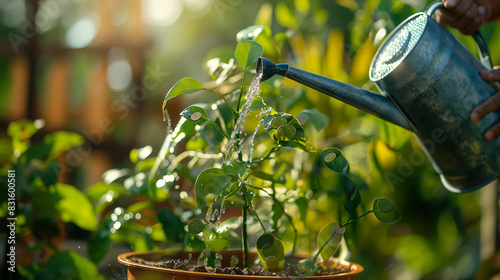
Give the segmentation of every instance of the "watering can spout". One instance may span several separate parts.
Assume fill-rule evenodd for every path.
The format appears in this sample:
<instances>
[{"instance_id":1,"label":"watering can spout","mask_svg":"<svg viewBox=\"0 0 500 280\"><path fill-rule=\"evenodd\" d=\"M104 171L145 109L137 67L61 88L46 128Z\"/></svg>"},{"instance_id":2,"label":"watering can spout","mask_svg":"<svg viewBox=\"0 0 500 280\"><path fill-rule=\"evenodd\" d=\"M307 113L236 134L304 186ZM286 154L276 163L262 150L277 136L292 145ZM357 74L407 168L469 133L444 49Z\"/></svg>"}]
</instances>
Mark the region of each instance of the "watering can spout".
<instances>
[{"instance_id":1,"label":"watering can spout","mask_svg":"<svg viewBox=\"0 0 500 280\"><path fill-rule=\"evenodd\" d=\"M270 60L260 56L257 62L257 74L262 73L262 82L276 75L279 75L293 80L301 84L314 89L373 115L411 131L413 131L412 127L405 116L389 98L376 93L347 84L302 70L290 66L286 64L275 64Z\"/></svg>"}]
</instances>

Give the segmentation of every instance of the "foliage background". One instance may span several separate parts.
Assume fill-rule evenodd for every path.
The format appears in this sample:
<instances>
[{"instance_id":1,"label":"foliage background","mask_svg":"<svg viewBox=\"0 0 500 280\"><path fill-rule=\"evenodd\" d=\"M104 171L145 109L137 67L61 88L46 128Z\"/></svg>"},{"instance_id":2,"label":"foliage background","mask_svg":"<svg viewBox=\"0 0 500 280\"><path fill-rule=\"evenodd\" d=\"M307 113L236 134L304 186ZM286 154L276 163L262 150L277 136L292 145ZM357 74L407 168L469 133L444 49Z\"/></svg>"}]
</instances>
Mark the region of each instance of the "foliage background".
<instances>
[{"instance_id":1,"label":"foliage background","mask_svg":"<svg viewBox=\"0 0 500 280\"><path fill-rule=\"evenodd\" d=\"M58 130L72 131L85 137L71 142L76 136L62 137L60 141L68 144L58 156L62 167L57 175L57 188L64 183L84 192L90 201L100 198L103 193L89 193L87 188L100 181L104 171L113 168L133 168L135 163L128 154L131 149L150 145L155 154L159 149L166 131L160 107L167 89L184 76L196 77L199 81L210 81L205 62L218 55L225 62L233 55L237 32L251 25L265 25L270 31L255 39L264 46L264 55L278 62L286 62L299 68L369 89L376 90L368 78L369 64L383 36L410 15L425 8L428 1L345 0L245 1L232 0L104 1L7 1L0 5L3 17L0 27L2 46L0 62L0 113L4 150L13 152L2 154L3 173L15 166L13 136L7 136L8 123L23 118L45 118L45 125L34 137L32 143L47 142L44 137ZM347 239L353 260L365 266L365 273L358 279L473 279L481 277L479 271L482 266L488 267L480 258L480 226L481 214L479 193L451 194L443 188L427 159L414 157L419 146L410 133L292 82L283 81L282 99L293 101L305 95L311 106L329 115L331 122L319 138L343 150L352 167L368 184L361 194L365 202L381 196L392 197L403 218L395 225L385 225L369 219L355 225ZM115 266L112 251L96 251L97 258L85 249L68 246L73 240L85 247L123 247L136 250L162 247L147 237L158 233L158 224L152 224L144 239L125 232L111 243L99 244L95 236L96 226L78 225L78 217L64 218L69 209L53 207L38 201L43 209L52 209L43 217L24 215L35 222L29 226L16 228L20 237L42 227L39 222L54 216L55 225L62 225L66 236L60 245L58 258L78 259L73 252L92 260L106 278L120 280L124 272ZM308 213L308 223L302 227L321 228L323 219L335 217L331 207L335 204L334 197L324 196L318 198L315 210ZM494 64L500 64L500 24L491 22L481 28L489 44ZM34 2L51 17L46 21L39 17L37 37L22 31L30 20L30 10ZM453 31L459 41L476 53L474 41ZM87 29L72 29L80 19L91 19ZM20 98L32 84L36 104L29 104L29 95ZM38 55L32 60L29 54L33 37L38 49ZM282 43L277 49L269 46L266 37ZM134 90L137 85L147 89L140 99ZM87 149L67 150L85 140ZM28 203L33 197L29 193L17 195ZM54 159L41 154L35 156L44 156L44 164L51 165ZM31 71L37 74L33 82L26 78ZM169 109L176 123L176 105ZM178 107L184 107L193 100L182 100ZM75 31L82 40L70 41ZM279 33L288 34L289 38L281 42ZM76 156L73 164L68 163L68 154ZM37 254L35 247L24 254ZM210 98L198 94L194 100ZM154 87L145 86L152 81L156 82ZM53 185L52 179L41 184ZM288 113L301 112L299 107ZM38 258L41 265L48 259ZM36 68L29 69L34 59ZM53 235L60 238L60 229ZM102 89L94 87L104 82Z\"/></svg>"}]
</instances>

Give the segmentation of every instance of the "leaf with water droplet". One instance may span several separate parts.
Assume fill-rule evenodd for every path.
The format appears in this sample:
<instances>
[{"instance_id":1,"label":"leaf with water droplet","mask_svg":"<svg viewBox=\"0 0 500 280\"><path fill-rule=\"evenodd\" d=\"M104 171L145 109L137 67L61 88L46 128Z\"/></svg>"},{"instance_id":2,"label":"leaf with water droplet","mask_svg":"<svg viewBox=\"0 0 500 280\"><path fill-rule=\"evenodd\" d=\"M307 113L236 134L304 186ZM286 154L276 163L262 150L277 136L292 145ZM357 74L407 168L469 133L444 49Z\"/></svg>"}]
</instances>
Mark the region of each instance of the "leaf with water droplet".
<instances>
[{"instance_id":1,"label":"leaf with water droplet","mask_svg":"<svg viewBox=\"0 0 500 280\"><path fill-rule=\"evenodd\" d=\"M254 41L248 40L244 41L239 42L236 48L234 55L235 58L241 66L245 68L249 66L255 62L262 54L263 50L262 46Z\"/></svg>"},{"instance_id":2,"label":"leaf with water droplet","mask_svg":"<svg viewBox=\"0 0 500 280\"><path fill-rule=\"evenodd\" d=\"M344 234L345 228L340 228L339 223L335 221L328 224L322 228L318 235L317 240L317 248L321 248L326 242L326 245L320 253L322 260L326 263L331 256L335 253L339 246Z\"/></svg>"},{"instance_id":3,"label":"leaf with water droplet","mask_svg":"<svg viewBox=\"0 0 500 280\"><path fill-rule=\"evenodd\" d=\"M208 115L204 109L200 107L196 106L189 106L179 114L188 120L193 122L197 124L198 125L202 125L207 121L208 117Z\"/></svg>"},{"instance_id":4,"label":"leaf with water droplet","mask_svg":"<svg viewBox=\"0 0 500 280\"><path fill-rule=\"evenodd\" d=\"M373 205L372 210L379 221L390 224L397 222L400 218L400 216L399 212L394 206L393 201L388 198L383 197L376 199L373 203Z\"/></svg>"},{"instance_id":5,"label":"leaf with water droplet","mask_svg":"<svg viewBox=\"0 0 500 280\"><path fill-rule=\"evenodd\" d=\"M224 166L223 169L226 173L232 174L237 176L239 175L243 175L243 173L245 173L248 167L248 163L244 162L233 161L228 165Z\"/></svg>"},{"instance_id":6,"label":"leaf with water droplet","mask_svg":"<svg viewBox=\"0 0 500 280\"><path fill-rule=\"evenodd\" d=\"M196 92L205 89L205 88L200 82L193 78L187 77L185 77L178 81L174 85L165 96L164 101L162 105L162 111L165 115L167 101L177 96L184 94L188 94Z\"/></svg>"},{"instance_id":7,"label":"leaf with water droplet","mask_svg":"<svg viewBox=\"0 0 500 280\"><path fill-rule=\"evenodd\" d=\"M321 152L322 161L327 168L336 173L347 175L350 169L349 164L347 160L341 151L337 148L330 148Z\"/></svg>"}]
</instances>

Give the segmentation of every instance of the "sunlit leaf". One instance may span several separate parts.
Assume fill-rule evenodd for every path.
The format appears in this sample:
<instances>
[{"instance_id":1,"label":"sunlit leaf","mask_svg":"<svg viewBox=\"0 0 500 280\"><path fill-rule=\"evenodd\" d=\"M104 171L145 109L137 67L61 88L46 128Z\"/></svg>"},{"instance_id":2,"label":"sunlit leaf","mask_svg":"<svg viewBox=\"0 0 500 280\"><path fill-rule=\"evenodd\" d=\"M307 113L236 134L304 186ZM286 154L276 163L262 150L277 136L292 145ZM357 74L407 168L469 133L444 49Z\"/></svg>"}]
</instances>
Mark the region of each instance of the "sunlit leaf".
<instances>
[{"instance_id":1,"label":"sunlit leaf","mask_svg":"<svg viewBox=\"0 0 500 280\"><path fill-rule=\"evenodd\" d=\"M29 142L32 136L39 130L33 121L27 120L21 120L23 121L11 122L7 129L7 133L12 140L13 150L20 154L24 153L29 146Z\"/></svg>"},{"instance_id":2,"label":"sunlit leaf","mask_svg":"<svg viewBox=\"0 0 500 280\"><path fill-rule=\"evenodd\" d=\"M51 143L52 148L49 155L50 158L55 158L72 148L82 145L85 141L83 136L79 134L73 132L63 131L58 131L47 135L44 138L44 143Z\"/></svg>"},{"instance_id":3,"label":"sunlit leaf","mask_svg":"<svg viewBox=\"0 0 500 280\"><path fill-rule=\"evenodd\" d=\"M294 14L292 10L289 9L285 2L279 2L276 6L276 10L275 15L278 22L280 24L285 27L292 29L295 29L297 25L297 21Z\"/></svg>"},{"instance_id":4,"label":"sunlit leaf","mask_svg":"<svg viewBox=\"0 0 500 280\"><path fill-rule=\"evenodd\" d=\"M269 34L270 32L269 28L263 25L252 25L254 26L249 26L242 30L238 32L236 36L237 42L247 41L254 40L262 33L260 32L265 32Z\"/></svg>"},{"instance_id":5,"label":"sunlit leaf","mask_svg":"<svg viewBox=\"0 0 500 280\"><path fill-rule=\"evenodd\" d=\"M56 204L56 208L59 212L62 220L66 222L71 222L83 229L91 231L97 229L97 222L92 205L86 196L81 191L70 185L59 183L55 184L55 193L61 198Z\"/></svg>"},{"instance_id":6,"label":"sunlit leaf","mask_svg":"<svg viewBox=\"0 0 500 280\"><path fill-rule=\"evenodd\" d=\"M408 143L412 137L412 133L405 129L393 124L383 120L377 119L379 126L379 139L383 141L389 149L396 150L401 149L404 145Z\"/></svg>"},{"instance_id":7,"label":"sunlit leaf","mask_svg":"<svg viewBox=\"0 0 500 280\"><path fill-rule=\"evenodd\" d=\"M135 164L136 163L140 160L143 160L147 158L151 154L153 150L151 146L149 145L148 145L141 148L136 149L132 149L130 153L129 154L129 158L131 162L131 163Z\"/></svg>"},{"instance_id":8,"label":"sunlit leaf","mask_svg":"<svg viewBox=\"0 0 500 280\"><path fill-rule=\"evenodd\" d=\"M235 59L237 60L239 64L245 68L249 66L255 62L262 54L263 53L263 49L261 45L253 41L246 40L248 41L243 41L239 42L236 48L234 55Z\"/></svg>"},{"instance_id":9,"label":"sunlit leaf","mask_svg":"<svg viewBox=\"0 0 500 280\"><path fill-rule=\"evenodd\" d=\"M224 166L223 169L226 173L233 174L237 176L239 175L243 175L243 173L245 173L248 167L248 163L245 162L233 161L228 165Z\"/></svg>"},{"instance_id":10,"label":"sunlit leaf","mask_svg":"<svg viewBox=\"0 0 500 280\"><path fill-rule=\"evenodd\" d=\"M206 198L210 194L217 198L222 192L228 188L233 180L233 178L229 175L224 170L216 168L209 168L200 173L197 178L195 184L195 193L198 206L203 212L206 212L208 208L208 204Z\"/></svg>"},{"instance_id":11,"label":"sunlit leaf","mask_svg":"<svg viewBox=\"0 0 500 280\"><path fill-rule=\"evenodd\" d=\"M200 107L196 106L189 106L179 114L188 120L193 122L197 124L198 125L202 125L207 121L208 117L208 115L204 109Z\"/></svg>"},{"instance_id":12,"label":"sunlit leaf","mask_svg":"<svg viewBox=\"0 0 500 280\"><path fill-rule=\"evenodd\" d=\"M165 112L165 108L168 100L169 100L177 96L184 94L188 94L192 93L205 89L205 88L200 82L193 78L187 77L185 77L178 81L169 91L166 95L162 106L162 112Z\"/></svg>"},{"instance_id":13,"label":"sunlit leaf","mask_svg":"<svg viewBox=\"0 0 500 280\"><path fill-rule=\"evenodd\" d=\"M317 240L317 248L321 248L326 244L324 248L320 253L322 260L326 263L331 256L335 253L338 248L343 237L344 231L345 233L345 228L340 228L339 222L331 222L322 228L318 235Z\"/></svg>"}]
</instances>

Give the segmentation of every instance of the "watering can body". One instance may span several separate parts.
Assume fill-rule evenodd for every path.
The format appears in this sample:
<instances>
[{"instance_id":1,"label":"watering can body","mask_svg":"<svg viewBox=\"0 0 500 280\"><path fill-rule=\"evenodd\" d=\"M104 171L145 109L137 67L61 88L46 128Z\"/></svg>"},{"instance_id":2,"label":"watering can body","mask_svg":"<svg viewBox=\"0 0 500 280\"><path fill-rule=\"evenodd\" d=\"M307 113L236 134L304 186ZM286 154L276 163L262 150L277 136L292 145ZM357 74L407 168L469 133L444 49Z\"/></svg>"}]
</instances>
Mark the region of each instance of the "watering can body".
<instances>
[{"instance_id":1,"label":"watering can body","mask_svg":"<svg viewBox=\"0 0 500 280\"><path fill-rule=\"evenodd\" d=\"M258 62L258 71L263 72L263 80L277 74L289 78L412 131L418 140L432 163L435 170L440 174L443 185L452 192L468 192L482 187L500 175L500 139L486 141L483 136L487 130L500 120L500 110L491 113L477 123L470 122L470 114L475 108L500 90L500 84L483 81L478 72L488 68L456 41L453 36L426 13L419 13L412 16L399 25L387 38L376 53L370 69L370 78L382 94L371 92L283 64L276 65L262 58Z\"/></svg>"}]
</instances>

